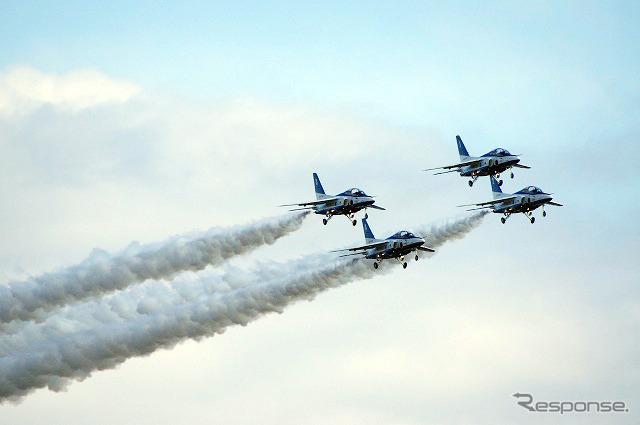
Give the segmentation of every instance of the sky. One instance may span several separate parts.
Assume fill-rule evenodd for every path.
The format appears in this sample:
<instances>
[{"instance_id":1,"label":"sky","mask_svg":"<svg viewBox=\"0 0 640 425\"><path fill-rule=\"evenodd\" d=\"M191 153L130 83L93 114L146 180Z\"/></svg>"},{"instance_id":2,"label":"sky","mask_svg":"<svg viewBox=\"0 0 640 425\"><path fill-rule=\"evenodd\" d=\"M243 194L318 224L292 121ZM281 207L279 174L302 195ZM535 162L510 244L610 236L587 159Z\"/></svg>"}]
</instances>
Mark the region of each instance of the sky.
<instances>
[{"instance_id":1,"label":"sky","mask_svg":"<svg viewBox=\"0 0 640 425\"><path fill-rule=\"evenodd\" d=\"M0 280L5 284L81 262L96 248L117 253L133 242L150 243L198 229L241 224L284 213L277 205L313 199L311 172L317 172L328 194L356 186L373 195L387 211L370 211L370 224L377 237L466 214L456 206L490 199L489 182L482 178L471 188L457 175L434 176L421 170L457 162L455 135L461 135L471 155L502 147L519 154L531 170L517 170L513 180L505 176L503 190L514 192L532 183L551 193L564 207L551 209L533 225L516 215L504 225L492 214L466 238L445 244L433 258L373 279L351 283L219 335L126 361L116 369L97 372L59 392L40 389L15 404L0 404L0 422L13 424L166 423L295 424L299 423L384 424L568 423L615 424L637 423L640 409L640 268L637 257L640 180L633 166L640 157L639 6L633 2L233 2L18 2L6 1L0 14L0 177L0 223ZM361 229L336 216L325 228L318 217L308 217L300 230L248 256L231 259L223 269L249 269L265 261L282 261L362 243ZM540 400L624 400L632 411L622 414L547 414L526 412L510 394L527 391Z\"/></svg>"}]
</instances>

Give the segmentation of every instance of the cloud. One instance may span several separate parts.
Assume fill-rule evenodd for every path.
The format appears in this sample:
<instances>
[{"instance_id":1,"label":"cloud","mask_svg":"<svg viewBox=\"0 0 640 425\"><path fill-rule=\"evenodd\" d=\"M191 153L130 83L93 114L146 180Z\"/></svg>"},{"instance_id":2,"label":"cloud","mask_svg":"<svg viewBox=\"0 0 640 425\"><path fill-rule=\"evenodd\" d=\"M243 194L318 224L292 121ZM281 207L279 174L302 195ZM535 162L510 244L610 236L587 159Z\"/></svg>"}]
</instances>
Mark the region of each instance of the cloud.
<instances>
[{"instance_id":1,"label":"cloud","mask_svg":"<svg viewBox=\"0 0 640 425\"><path fill-rule=\"evenodd\" d=\"M0 114L11 115L28 112L44 105L52 105L71 112L75 112L95 106L116 103L126 102L142 91L137 85L109 77L99 71L92 69L75 70L61 75L45 73L28 66L13 66L0 75Z\"/></svg>"},{"instance_id":2,"label":"cloud","mask_svg":"<svg viewBox=\"0 0 640 425\"><path fill-rule=\"evenodd\" d=\"M0 228L0 237L14 242L0 256L5 271L23 269L35 274L61 264L78 262L95 246L110 250L119 249L133 239L153 240L194 228L209 228L213 216L218 225L227 225L279 213L275 205L304 201L313 196L311 172L319 172L327 191L335 194L355 185L374 195L387 195L387 205L394 202L388 198L402 193L388 176L405 168L419 169L420 157L408 164L405 152L427 145L433 155L433 139L423 132L389 126L342 110L329 110L302 104L275 104L252 97L198 100L149 92L105 76L99 72L73 71L61 76L25 67L10 67L1 73L0 154L0 199L12 199L12 207L0 214L7 225ZM87 87L87 75L97 75L94 86L113 102L77 109L86 103L69 101L70 95L58 95L56 100L45 104L35 88L17 90L15 80L28 80L28 75L57 87ZM401 140L404 149L385 149ZM411 178L406 185L422 185L421 179ZM407 218L419 223L417 216Z\"/></svg>"}]
</instances>

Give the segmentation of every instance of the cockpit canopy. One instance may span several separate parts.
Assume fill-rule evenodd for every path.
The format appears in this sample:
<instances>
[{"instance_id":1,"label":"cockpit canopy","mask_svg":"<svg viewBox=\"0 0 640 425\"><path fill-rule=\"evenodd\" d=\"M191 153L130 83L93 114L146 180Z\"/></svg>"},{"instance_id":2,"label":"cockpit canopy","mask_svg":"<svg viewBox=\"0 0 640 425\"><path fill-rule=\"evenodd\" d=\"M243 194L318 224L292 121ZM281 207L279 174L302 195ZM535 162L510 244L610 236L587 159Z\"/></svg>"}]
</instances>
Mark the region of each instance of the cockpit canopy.
<instances>
[{"instance_id":1,"label":"cockpit canopy","mask_svg":"<svg viewBox=\"0 0 640 425\"><path fill-rule=\"evenodd\" d=\"M498 157L507 156L511 156L511 154L508 150L501 148L497 148L482 156L500 156Z\"/></svg>"},{"instance_id":2,"label":"cockpit canopy","mask_svg":"<svg viewBox=\"0 0 640 425\"><path fill-rule=\"evenodd\" d=\"M390 238L399 239L407 239L416 238L416 236L412 233L408 231L403 231L405 230L398 232L390 237Z\"/></svg>"},{"instance_id":3,"label":"cockpit canopy","mask_svg":"<svg viewBox=\"0 0 640 425\"><path fill-rule=\"evenodd\" d=\"M361 197L368 196L363 191L357 188L351 188L342 193L341 193L338 195L347 196Z\"/></svg>"},{"instance_id":4,"label":"cockpit canopy","mask_svg":"<svg viewBox=\"0 0 640 425\"><path fill-rule=\"evenodd\" d=\"M533 186L529 186L519 191L518 193L529 194L544 194L544 193L539 187Z\"/></svg>"}]
</instances>

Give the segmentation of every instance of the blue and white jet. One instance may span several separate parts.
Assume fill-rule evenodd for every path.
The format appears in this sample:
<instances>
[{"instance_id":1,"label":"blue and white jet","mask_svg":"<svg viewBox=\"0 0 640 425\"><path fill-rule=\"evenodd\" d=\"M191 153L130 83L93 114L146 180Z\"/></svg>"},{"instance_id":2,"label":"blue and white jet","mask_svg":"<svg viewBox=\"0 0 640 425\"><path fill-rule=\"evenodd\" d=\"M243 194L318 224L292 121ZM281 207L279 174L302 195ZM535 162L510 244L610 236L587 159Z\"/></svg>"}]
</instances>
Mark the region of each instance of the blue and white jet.
<instances>
[{"instance_id":1,"label":"blue and white jet","mask_svg":"<svg viewBox=\"0 0 640 425\"><path fill-rule=\"evenodd\" d=\"M371 208L381 210L386 210L384 208L374 205L375 201L372 196L368 196L364 191L356 188L352 188L345 191L334 196L326 195L319 178L317 174L313 173L316 197L316 201L307 202L296 204L288 204L280 206L298 206L303 207L290 210L290 211L305 210L307 209L312 210L317 214L324 215L323 222L325 226L334 215L345 215L351 222L354 227L358 221L354 218L355 213L363 209Z\"/></svg>"},{"instance_id":2,"label":"blue and white jet","mask_svg":"<svg viewBox=\"0 0 640 425\"><path fill-rule=\"evenodd\" d=\"M422 251L435 252L434 249L424 246L425 242L424 238L419 237L406 230L400 231L385 239L381 240L375 238L367 222L367 216L362 221L366 244L358 247L351 248L333 251L331 252L350 251L358 251L354 253L341 256L364 255L365 258L375 260L373 265L376 270L383 259L396 259L402 263L404 269L408 266L404 256L419 250ZM416 253L415 260L420 259Z\"/></svg>"},{"instance_id":3,"label":"blue and white jet","mask_svg":"<svg viewBox=\"0 0 640 425\"><path fill-rule=\"evenodd\" d=\"M506 149L497 148L479 157L470 156L461 138L458 134L456 138L460 159L459 163L447 166L428 169L423 171L441 170L439 169L448 170L433 174L435 175L453 172L457 172L462 176L471 178L468 183L471 188L479 176L494 176L499 179L501 173L511 169L511 178L514 178L513 167L529 169L530 167L525 165L519 164L520 160L519 155L510 154ZM504 181L498 180L500 186Z\"/></svg>"},{"instance_id":4,"label":"blue and white jet","mask_svg":"<svg viewBox=\"0 0 640 425\"><path fill-rule=\"evenodd\" d=\"M504 214L500 221L504 224L511 214L518 213L522 213L529 219L532 224L536 221L533 216L533 211L539 207L543 207L543 217L546 216L545 205L562 206L564 205L552 201L552 194L543 192L539 187L533 186L528 186L517 192L512 194L507 194L503 193L496 179L492 175L490 178L494 200L475 204L461 205L461 207L472 206L479 207L470 209L468 211L484 209L490 209L495 213Z\"/></svg>"}]
</instances>

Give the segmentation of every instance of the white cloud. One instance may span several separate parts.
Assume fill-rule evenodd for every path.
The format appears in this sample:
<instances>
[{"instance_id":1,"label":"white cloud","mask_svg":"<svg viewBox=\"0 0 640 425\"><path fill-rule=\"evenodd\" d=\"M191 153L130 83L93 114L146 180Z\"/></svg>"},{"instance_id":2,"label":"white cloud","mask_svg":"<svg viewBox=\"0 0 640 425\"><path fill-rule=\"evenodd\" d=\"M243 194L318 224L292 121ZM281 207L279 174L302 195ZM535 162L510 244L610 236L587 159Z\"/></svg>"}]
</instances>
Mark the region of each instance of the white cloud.
<instances>
[{"instance_id":1,"label":"white cloud","mask_svg":"<svg viewBox=\"0 0 640 425\"><path fill-rule=\"evenodd\" d=\"M45 73L28 66L13 66L0 75L0 113L7 115L27 112L44 105L51 105L74 112L94 106L124 102L130 99L140 92L140 88L134 84L109 77L99 71L91 69L76 70L60 75Z\"/></svg>"},{"instance_id":2,"label":"white cloud","mask_svg":"<svg viewBox=\"0 0 640 425\"><path fill-rule=\"evenodd\" d=\"M0 216L8 225L0 229L0 235L13 243L0 249L0 265L4 264L6 272L23 268L33 272L80 259L96 245L109 250L119 249L133 238L149 241L166 238L167 234L198 228L242 222L283 212L276 205L313 199L311 171L319 172L327 191L336 193L357 185L372 193L372 178L384 182L397 166L385 162L404 156L404 151L425 142L425 134L399 129L339 111L318 110L305 105L270 104L253 97L204 102L157 95L115 80L96 71L76 71L60 76L24 67L13 67L0 75L2 106L0 119L0 197L12 200L12 208L2 210ZM98 107L80 107L91 104L87 99L107 102ZM402 141L403 150L384 147ZM38 83L29 89L29 75ZM91 98L89 87L98 94ZM37 265L33 261L52 262Z\"/></svg>"}]
</instances>

